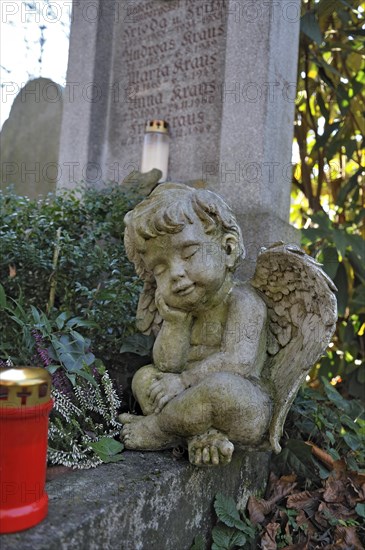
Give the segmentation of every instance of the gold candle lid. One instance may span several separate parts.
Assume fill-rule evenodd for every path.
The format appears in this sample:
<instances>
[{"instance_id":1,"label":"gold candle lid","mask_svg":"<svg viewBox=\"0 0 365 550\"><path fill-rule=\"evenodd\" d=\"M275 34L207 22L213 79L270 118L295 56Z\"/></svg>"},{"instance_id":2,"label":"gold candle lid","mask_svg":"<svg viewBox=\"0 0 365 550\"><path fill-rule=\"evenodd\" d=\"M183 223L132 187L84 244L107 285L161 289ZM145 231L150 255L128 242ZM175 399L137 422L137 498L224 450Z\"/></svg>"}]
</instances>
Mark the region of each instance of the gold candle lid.
<instances>
[{"instance_id":1,"label":"gold candle lid","mask_svg":"<svg viewBox=\"0 0 365 550\"><path fill-rule=\"evenodd\" d=\"M167 134L169 134L169 124L167 121L163 120L150 120L146 122L145 132L157 132Z\"/></svg>"},{"instance_id":2,"label":"gold candle lid","mask_svg":"<svg viewBox=\"0 0 365 550\"><path fill-rule=\"evenodd\" d=\"M13 368L0 368L0 408L11 407L16 407L33 406L46 403L50 400L51 386L51 377L45 368L31 367L15 367Z\"/></svg>"}]
</instances>

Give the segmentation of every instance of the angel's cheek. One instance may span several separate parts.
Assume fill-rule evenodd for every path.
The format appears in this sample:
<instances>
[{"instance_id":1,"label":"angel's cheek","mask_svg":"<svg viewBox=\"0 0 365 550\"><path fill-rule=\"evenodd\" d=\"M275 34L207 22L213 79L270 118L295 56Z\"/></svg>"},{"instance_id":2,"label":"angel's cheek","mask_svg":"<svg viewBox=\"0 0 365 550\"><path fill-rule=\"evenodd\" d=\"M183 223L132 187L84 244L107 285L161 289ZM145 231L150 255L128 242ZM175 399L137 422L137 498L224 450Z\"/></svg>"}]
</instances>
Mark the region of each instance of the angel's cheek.
<instances>
[{"instance_id":1,"label":"angel's cheek","mask_svg":"<svg viewBox=\"0 0 365 550\"><path fill-rule=\"evenodd\" d=\"M168 294L168 290L169 286L168 281L168 277L164 274L157 277L155 277L157 289L157 291L166 302L166 297Z\"/></svg>"}]
</instances>

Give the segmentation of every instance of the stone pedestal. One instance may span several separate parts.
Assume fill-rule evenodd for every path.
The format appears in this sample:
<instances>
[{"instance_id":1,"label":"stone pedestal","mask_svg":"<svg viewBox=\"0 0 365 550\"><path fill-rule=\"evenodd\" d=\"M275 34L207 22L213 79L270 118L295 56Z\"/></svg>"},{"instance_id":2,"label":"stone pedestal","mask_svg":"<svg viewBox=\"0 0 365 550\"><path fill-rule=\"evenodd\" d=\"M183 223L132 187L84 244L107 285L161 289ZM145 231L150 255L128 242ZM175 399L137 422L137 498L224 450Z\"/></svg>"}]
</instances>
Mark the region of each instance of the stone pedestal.
<instances>
[{"instance_id":1,"label":"stone pedestal","mask_svg":"<svg viewBox=\"0 0 365 550\"><path fill-rule=\"evenodd\" d=\"M108 550L189 550L196 535L202 534L207 540L216 521L213 506L215 495L219 492L233 497L240 506L244 507L249 495L262 492L267 482L269 453L243 453L237 450L230 465L219 468L198 468L191 466L185 459L175 460L171 453L125 453L125 460L117 464L103 465L93 470L71 472L47 484L49 499L49 515L43 522L31 530L1 537L1 548L9 550L75 550L98 550L102 548Z\"/></svg>"}]
</instances>

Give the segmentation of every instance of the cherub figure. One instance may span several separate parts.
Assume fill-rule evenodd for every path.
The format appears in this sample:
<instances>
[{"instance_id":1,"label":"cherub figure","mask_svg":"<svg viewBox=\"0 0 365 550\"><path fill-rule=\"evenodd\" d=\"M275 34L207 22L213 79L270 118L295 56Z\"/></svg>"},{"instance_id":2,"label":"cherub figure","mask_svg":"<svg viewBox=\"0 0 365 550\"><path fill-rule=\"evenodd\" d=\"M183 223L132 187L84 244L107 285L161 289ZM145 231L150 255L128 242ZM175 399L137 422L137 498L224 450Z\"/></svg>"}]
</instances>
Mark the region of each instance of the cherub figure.
<instances>
[{"instance_id":1,"label":"cherub figure","mask_svg":"<svg viewBox=\"0 0 365 550\"><path fill-rule=\"evenodd\" d=\"M326 346L333 331L336 314L332 283L314 261L295 248L279 245L260 256L254 279L246 283L234 281L233 274L244 253L241 231L230 209L218 195L207 190L195 189L183 184L167 183L160 185L144 200L126 215L125 241L127 253L145 283L137 311L138 326L143 333L154 332L157 336L153 350L153 363L138 370L133 378L132 390L143 412L143 416L124 414L120 416L123 427L121 437L128 449L159 450L187 443L190 462L198 466L225 464L230 462L235 445L256 449L271 445L277 452L280 448L278 441L287 412L299 386L311 366ZM311 286L305 277L315 283L309 300L307 289ZM321 342L312 338L315 331Z\"/></svg>"}]
</instances>

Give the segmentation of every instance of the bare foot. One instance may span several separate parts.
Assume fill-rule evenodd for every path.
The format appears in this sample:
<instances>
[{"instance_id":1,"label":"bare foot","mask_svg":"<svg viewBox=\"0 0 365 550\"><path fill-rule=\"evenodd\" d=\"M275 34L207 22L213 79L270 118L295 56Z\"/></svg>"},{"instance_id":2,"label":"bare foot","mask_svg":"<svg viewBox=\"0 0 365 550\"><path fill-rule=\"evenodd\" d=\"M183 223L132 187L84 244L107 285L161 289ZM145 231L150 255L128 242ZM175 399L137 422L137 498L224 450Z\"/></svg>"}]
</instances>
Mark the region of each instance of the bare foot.
<instances>
[{"instance_id":1,"label":"bare foot","mask_svg":"<svg viewBox=\"0 0 365 550\"><path fill-rule=\"evenodd\" d=\"M234 450L234 446L224 434L214 429L210 429L204 434L192 437L188 439L188 443L189 459L191 463L197 466L223 465L231 462L232 455Z\"/></svg>"},{"instance_id":2,"label":"bare foot","mask_svg":"<svg viewBox=\"0 0 365 550\"><path fill-rule=\"evenodd\" d=\"M179 444L181 442L176 437L161 430L158 423L157 415L139 416L125 413L119 416L119 419L123 426L121 433L121 439L127 449L142 450L162 450Z\"/></svg>"}]
</instances>

